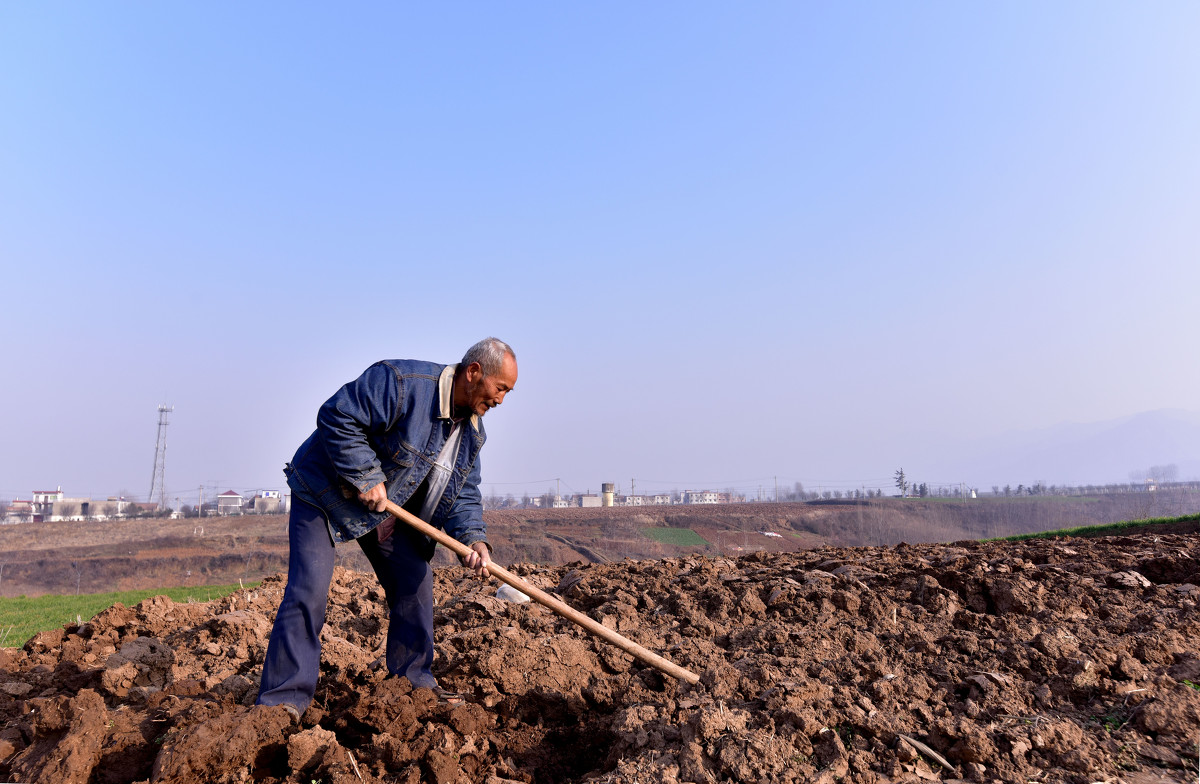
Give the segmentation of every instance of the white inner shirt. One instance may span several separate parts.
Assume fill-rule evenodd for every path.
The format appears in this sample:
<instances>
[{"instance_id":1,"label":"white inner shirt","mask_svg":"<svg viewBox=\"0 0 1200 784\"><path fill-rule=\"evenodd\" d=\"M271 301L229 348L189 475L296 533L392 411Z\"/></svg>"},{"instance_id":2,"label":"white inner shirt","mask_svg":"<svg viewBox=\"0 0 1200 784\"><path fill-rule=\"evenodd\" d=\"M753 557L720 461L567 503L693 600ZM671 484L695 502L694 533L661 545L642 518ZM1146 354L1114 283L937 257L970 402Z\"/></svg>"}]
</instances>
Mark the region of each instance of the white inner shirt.
<instances>
[{"instance_id":1,"label":"white inner shirt","mask_svg":"<svg viewBox=\"0 0 1200 784\"><path fill-rule=\"evenodd\" d=\"M461 440L462 428L461 420L453 424L451 432L439 454L427 478L428 488L424 503L418 516L426 522L430 521L449 481L457 456Z\"/></svg>"}]
</instances>

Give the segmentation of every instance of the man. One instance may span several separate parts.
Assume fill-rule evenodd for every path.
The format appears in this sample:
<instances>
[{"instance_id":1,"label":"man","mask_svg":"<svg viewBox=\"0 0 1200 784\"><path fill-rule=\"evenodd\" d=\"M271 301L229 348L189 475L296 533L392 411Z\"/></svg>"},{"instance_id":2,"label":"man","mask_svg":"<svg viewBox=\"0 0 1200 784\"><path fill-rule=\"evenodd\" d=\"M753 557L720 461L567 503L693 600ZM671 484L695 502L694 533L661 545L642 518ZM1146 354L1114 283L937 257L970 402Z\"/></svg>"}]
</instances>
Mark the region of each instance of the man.
<instances>
[{"instance_id":1,"label":"man","mask_svg":"<svg viewBox=\"0 0 1200 784\"><path fill-rule=\"evenodd\" d=\"M431 672L434 651L431 559L435 543L383 511L387 498L472 548L472 553L459 561L482 577L488 576L489 553L482 513L479 452L486 438L481 417L503 401L517 381L517 366L513 349L494 337L471 346L457 366L410 360L386 360L371 366L357 379L345 385L319 409L316 431L302 444L284 471L293 494L289 525L290 548L288 582L269 641L257 704L285 706L297 718L313 700L319 674L320 638L333 569L335 543L356 540L366 554L386 594L389 612L386 660L390 674L407 677L414 686L434 689L445 702L460 702L462 697L440 690Z\"/></svg>"}]
</instances>

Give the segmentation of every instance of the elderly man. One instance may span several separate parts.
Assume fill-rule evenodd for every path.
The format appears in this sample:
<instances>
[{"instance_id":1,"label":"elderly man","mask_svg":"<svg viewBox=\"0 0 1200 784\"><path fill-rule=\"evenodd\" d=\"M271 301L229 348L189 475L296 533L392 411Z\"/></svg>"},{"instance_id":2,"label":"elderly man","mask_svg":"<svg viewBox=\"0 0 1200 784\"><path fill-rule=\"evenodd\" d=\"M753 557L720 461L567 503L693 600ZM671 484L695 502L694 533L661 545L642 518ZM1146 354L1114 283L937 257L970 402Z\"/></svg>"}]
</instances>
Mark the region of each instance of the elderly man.
<instances>
[{"instance_id":1,"label":"elderly man","mask_svg":"<svg viewBox=\"0 0 1200 784\"><path fill-rule=\"evenodd\" d=\"M293 495L289 524L289 581L275 620L264 663L258 705L284 705L297 719L312 702L319 674L320 637L334 564L334 543L356 540L368 558L386 594L390 611L386 655L389 673L407 677L414 686L432 688L444 702L460 702L462 697L440 690L431 672L434 651L431 559L435 543L383 511L387 498L472 548L472 553L461 562L482 576L488 576L489 552L482 512L479 453L485 439L482 416L502 403L517 381L515 352L501 340L489 337L471 347L457 366L410 360L388 360L377 363L342 388L319 409L316 431L302 444L285 470Z\"/></svg>"}]
</instances>

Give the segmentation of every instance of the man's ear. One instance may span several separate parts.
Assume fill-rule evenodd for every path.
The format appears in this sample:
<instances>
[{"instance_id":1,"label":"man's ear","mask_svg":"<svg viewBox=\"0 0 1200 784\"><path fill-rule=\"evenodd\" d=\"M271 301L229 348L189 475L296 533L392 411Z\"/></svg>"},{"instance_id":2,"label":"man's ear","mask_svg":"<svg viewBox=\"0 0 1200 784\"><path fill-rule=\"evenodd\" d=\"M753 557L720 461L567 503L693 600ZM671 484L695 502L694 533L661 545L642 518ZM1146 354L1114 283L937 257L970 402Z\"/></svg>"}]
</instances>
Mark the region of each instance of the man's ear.
<instances>
[{"instance_id":1,"label":"man's ear","mask_svg":"<svg viewBox=\"0 0 1200 784\"><path fill-rule=\"evenodd\" d=\"M466 375L467 380L473 383L478 381L482 376L482 369L480 363L476 362L472 362L467 366Z\"/></svg>"}]
</instances>

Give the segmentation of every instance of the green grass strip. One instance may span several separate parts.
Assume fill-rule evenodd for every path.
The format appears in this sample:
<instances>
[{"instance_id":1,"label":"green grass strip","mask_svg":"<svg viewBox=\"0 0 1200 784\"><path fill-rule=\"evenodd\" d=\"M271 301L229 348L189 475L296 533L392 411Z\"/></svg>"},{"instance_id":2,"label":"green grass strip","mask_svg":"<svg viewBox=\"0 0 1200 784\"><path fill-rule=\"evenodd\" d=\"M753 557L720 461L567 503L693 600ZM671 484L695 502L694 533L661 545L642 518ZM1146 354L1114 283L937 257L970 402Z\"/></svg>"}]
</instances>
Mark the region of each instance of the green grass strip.
<instances>
[{"instance_id":1,"label":"green grass strip","mask_svg":"<svg viewBox=\"0 0 1200 784\"><path fill-rule=\"evenodd\" d=\"M0 598L0 646L19 647L37 633L60 628L65 625L77 623L77 618L87 621L103 610L118 602L130 607L149 597L165 595L177 602L204 602L230 595L241 588L238 584L226 585L181 587L75 595L48 595L33 597ZM258 586L258 581L244 584L247 588Z\"/></svg>"},{"instance_id":2,"label":"green grass strip","mask_svg":"<svg viewBox=\"0 0 1200 784\"><path fill-rule=\"evenodd\" d=\"M1061 537L1067 536L1074 537L1095 537L1126 533L1139 534L1139 529L1150 526L1173 525L1200 521L1200 515L1188 515L1188 516L1117 522L1109 524L1084 526L1073 528L1004 537L986 541L1017 541L1033 539Z\"/></svg>"},{"instance_id":3,"label":"green grass strip","mask_svg":"<svg viewBox=\"0 0 1200 784\"><path fill-rule=\"evenodd\" d=\"M691 528L654 527L642 528L642 533L649 538L661 543L677 546L706 546L711 544Z\"/></svg>"}]
</instances>

